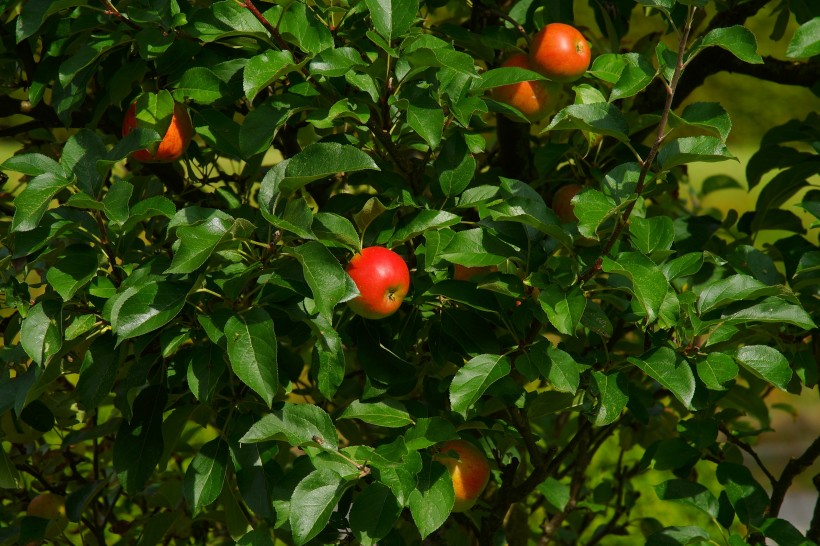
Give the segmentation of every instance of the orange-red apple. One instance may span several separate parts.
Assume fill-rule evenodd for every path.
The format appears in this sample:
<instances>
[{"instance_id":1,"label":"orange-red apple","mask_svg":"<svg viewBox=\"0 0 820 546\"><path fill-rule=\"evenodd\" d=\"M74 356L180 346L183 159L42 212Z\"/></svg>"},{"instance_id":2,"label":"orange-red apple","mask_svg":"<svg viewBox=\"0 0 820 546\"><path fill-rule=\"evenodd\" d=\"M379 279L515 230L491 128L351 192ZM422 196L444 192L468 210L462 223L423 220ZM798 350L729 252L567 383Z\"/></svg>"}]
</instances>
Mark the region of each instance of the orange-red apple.
<instances>
[{"instance_id":1,"label":"orange-red apple","mask_svg":"<svg viewBox=\"0 0 820 546\"><path fill-rule=\"evenodd\" d=\"M561 187L555 192L552 203L552 208L562 223L566 223L577 222L577 218L574 212L574 206L571 202L574 196L578 194L582 188L581 185L572 183Z\"/></svg>"},{"instance_id":2,"label":"orange-red apple","mask_svg":"<svg viewBox=\"0 0 820 546\"><path fill-rule=\"evenodd\" d=\"M350 307L356 314L369 319L380 319L390 316L398 310L409 289L410 281L409 270L404 260L395 252L383 247L367 247L353 257L347 266L346 270L358 288L360 295L348 303Z\"/></svg>"},{"instance_id":3,"label":"orange-red apple","mask_svg":"<svg viewBox=\"0 0 820 546\"><path fill-rule=\"evenodd\" d=\"M462 512L470 509L474 504L486 486L489 479L490 469L487 459L483 452L471 443L464 440L454 440L440 444L434 459L446 466L451 476L455 495L455 500L453 512Z\"/></svg>"},{"instance_id":4,"label":"orange-red apple","mask_svg":"<svg viewBox=\"0 0 820 546\"><path fill-rule=\"evenodd\" d=\"M540 120L552 111L557 103L561 90L561 86L555 82L543 81L526 81L494 88L492 95L494 99L514 107L523 113L526 118L532 122ZM502 67L516 67L534 70L527 55L522 53L515 53L502 63Z\"/></svg>"},{"instance_id":5,"label":"orange-red apple","mask_svg":"<svg viewBox=\"0 0 820 546\"><path fill-rule=\"evenodd\" d=\"M171 122L157 149L153 154L147 149L137 151L132 154L133 158L141 162L166 163L176 161L185 153L193 135L193 126L186 107L179 103L175 103ZM132 103L123 120L122 135L125 136L140 125L136 115L136 102Z\"/></svg>"},{"instance_id":6,"label":"orange-red apple","mask_svg":"<svg viewBox=\"0 0 820 546\"><path fill-rule=\"evenodd\" d=\"M589 44L581 33L573 26L561 23L552 23L545 26L536 34L531 43L529 59L534 70L555 81L564 82L572 82L581 77L589 67L591 56Z\"/></svg>"}]
</instances>

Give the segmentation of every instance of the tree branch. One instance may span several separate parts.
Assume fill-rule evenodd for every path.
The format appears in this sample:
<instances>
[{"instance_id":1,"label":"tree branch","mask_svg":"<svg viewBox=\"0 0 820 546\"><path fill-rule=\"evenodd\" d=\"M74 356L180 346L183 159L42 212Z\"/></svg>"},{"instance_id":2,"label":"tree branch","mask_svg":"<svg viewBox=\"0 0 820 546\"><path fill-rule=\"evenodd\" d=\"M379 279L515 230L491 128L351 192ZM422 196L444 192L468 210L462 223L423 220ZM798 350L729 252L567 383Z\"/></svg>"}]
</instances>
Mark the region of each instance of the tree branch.
<instances>
[{"instance_id":1,"label":"tree branch","mask_svg":"<svg viewBox=\"0 0 820 546\"><path fill-rule=\"evenodd\" d=\"M782 506L787 491L796 477L812 465L817 458L820 457L820 436L818 436L804 452L803 454L796 459L792 458L785 467L779 479L773 489L769 506L768 515L771 517L777 517Z\"/></svg>"},{"instance_id":2,"label":"tree branch","mask_svg":"<svg viewBox=\"0 0 820 546\"><path fill-rule=\"evenodd\" d=\"M737 446L753 458L761 470L769 480L774 489L777 485L777 480L773 474L768 469L762 461L759 456L749 444L737 438L723 424L719 428L727 438L729 442Z\"/></svg>"}]
</instances>

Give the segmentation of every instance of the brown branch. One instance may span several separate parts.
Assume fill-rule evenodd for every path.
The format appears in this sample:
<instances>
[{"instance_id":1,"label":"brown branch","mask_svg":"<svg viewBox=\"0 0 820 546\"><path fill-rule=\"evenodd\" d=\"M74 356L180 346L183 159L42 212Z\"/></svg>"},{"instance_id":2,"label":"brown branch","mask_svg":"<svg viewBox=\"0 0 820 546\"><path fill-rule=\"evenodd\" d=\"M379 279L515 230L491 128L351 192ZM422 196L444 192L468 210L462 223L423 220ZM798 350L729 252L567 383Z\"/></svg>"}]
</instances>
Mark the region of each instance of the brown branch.
<instances>
[{"instance_id":1,"label":"brown branch","mask_svg":"<svg viewBox=\"0 0 820 546\"><path fill-rule=\"evenodd\" d=\"M728 429L725 425L721 425L719 429L727 438L729 442L735 445L748 454L753 458L761 470L766 476L770 482L773 488L777 486L777 479L768 469L760 458L759 456L749 444L735 437Z\"/></svg>"},{"instance_id":2,"label":"brown branch","mask_svg":"<svg viewBox=\"0 0 820 546\"><path fill-rule=\"evenodd\" d=\"M105 13L109 15L113 16L121 21L125 24L133 29L138 31L142 30L142 26L138 24L126 17L108 0L102 0L102 2L106 7Z\"/></svg>"},{"instance_id":3,"label":"brown branch","mask_svg":"<svg viewBox=\"0 0 820 546\"><path fill-rule=\"evenodd\" d=\"M820 474L817 474L813 479L813 484L818 493L817 501L816 501L811 522L806 537L810 540L820 544Z\"/></svg>"},{"instance_id":4,"label":"brown branch","mask_svg":"<svg viewBox=\"0 0 820 546\"><path fill-rule=\"evenodd\" d=\"M254 16L264 27L282 50L293 52L278 30L258 9L254 4L252 0L245 0L241 5L250 11ZM297 60L295 55L293 59Z\"/></svg>"},{"instance_id":5,"label":"brown branch","mask_svg":"<svg viewBox=\"0 0 820 546\"><path fill-rule=\"evenodd\" d=\"M677 60L673 75L667 87L667 97L658 126L656 138L647 156L641 163L641 169L635 190L636 196L640 196L643 190L648 173L655 159L665 135L666 128L676 91L683 69L683 58L694 18L695 8L692 8L687 18L684 29L679 40ZM601 270L603 257L608 255L619 238L628 221L637 200L633 200L628 204L615 227L594 265L579 278L582 283L588 280Z\"/></svg>"},{"instance_id":6,"label":"brown branch","mask_svg":"<svg viewBox=\"0 0 820 546\"><path fill-rule=\"evenodd\" d=\"M782 506L787 491L796 477L812 465L817 458L820 457L820 436L819 435L798 459L791 458L782 472L779 479L773 489L769 505L768 514L771 517L777 517Z\"/></svg>"}]
</instances>

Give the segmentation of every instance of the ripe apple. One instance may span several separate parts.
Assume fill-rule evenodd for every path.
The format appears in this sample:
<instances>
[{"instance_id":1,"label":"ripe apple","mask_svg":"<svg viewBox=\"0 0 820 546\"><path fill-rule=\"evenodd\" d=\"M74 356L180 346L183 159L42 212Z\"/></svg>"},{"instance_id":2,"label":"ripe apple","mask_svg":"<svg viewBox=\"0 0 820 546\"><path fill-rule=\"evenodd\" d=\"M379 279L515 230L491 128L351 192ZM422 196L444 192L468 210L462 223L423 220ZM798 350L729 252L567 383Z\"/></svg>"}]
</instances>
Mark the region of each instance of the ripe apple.
<instances>
[{"instance_id":1,"label":"ripe apple","mask_svg":"<svg viewBox=\"0 0 820 546\"><path fill-rule=\"evenodd\" d=\"M470 509L474 504L486 486L489 479L490 469L487 459L483 453L470 442L463 440L454 440L440 444L434 459L447 467L452 479L455 495L455 500L453 512L462 512ZM451 452L455 452L458 457L454 456Z\"/></svg>"},{"instance_id":2,"label":"ripe apple","mask_svg":"<svg viewBox=\"0 0 820 546\"><path fill-rule=\"evenodd\" d=\"M47 492L36 495L30 502L27 507L27 515L38 517L51 520L65 514L65 498L52 492Z\"/></svg>"},{"instance_id":3,"label":"ripe apple","mask_svg":"<svg viewBox=\"0 0 820 546\"><path fill-rule=\"evenodd\" d=\"M356 314L369 319L381 319L391 315L397 311L409 289L410 281L409 271L406 263L396 252L383 247L367 247L353 257L347 266L346 271L358 288L361 295L347 303Z\"/></svg>"},{"instance_id":4,"label":"ripe apple","mask_svg":"<svg viewBox=\"0 0 820 546\"><path fill-rule=\"evenodd\" d=\"M530 49L530 61L534 70L555 81L567 83L574 81L581 77L589 67L591 55L589 44L581 33L573 26L561 23L552 23L543 27L533 38Z\"/></svg>"},{"instance_id":5,"label":"ripe apple","mask_svg":"<svg viewBox=\"0 0 820 546\"><path fill-rule=\"evenodd\" d=\"M479 276L498 271L497 266L481 266L471 267L455 264L454 267L454 273L453 278L456 280L468 281Z\"/></svg>"},{"instance_id":6,"label":"ripe apple","mask_svg":"<svg viewBox=\"0 0 820 546\"><path fill-rule=\"evenodd\" d=\"M577 222L578 220L574 212L574 207L571 201L575 195L579 193L582 188L581 185L572 183L563 186L556 191L553 197L552 208L562 223L566 223Z\"/></svg>"},{"instance_id":7,"label":"ripe apple","mask_svg":"<svg viewBox=\"0 0 820 546\"><path fill-rule=\"evenodd\" d=\"M193 133L193 126L187 110L183 104L175 103L171 122L155 153L152 153L146 149L137 151L132 154L133 158L141 162L166 163L176 161L184 154L191 140ZM136 114L136 101L131 105L124 118L122 132L123 137L139 126Z\"/></svg>"},{"instance_id":8,"label":"ripe apple","mask_svg":"<svg viewBox=\"0 0 820 546\"><path fill-rule=\"evenodd\" d=\"M545 81L526 81L494 88L492 95L494 99L514 107L520 111L532 122L538 121L551 112L557 103L561 90L560 83ZM501 67L516 67L534 70L527 55L522 53L515 53L502 63Z\"/></svg>"}]
</instances>

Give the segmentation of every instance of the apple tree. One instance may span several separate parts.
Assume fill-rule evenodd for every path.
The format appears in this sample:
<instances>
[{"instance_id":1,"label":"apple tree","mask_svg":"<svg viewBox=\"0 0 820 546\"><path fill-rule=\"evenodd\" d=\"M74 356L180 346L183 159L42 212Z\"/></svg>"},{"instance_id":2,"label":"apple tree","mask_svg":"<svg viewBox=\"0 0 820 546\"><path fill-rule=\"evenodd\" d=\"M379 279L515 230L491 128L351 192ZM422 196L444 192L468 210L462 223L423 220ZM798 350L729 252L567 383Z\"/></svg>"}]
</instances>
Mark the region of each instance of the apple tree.
<instances>
[{"instance_id":1,"label":"apple tree","mask_svg":"<svg viewBox=\"0 0 820 546\"><path fill-rule=\"evenodd\" d=\"M791 484L820 457L820 437L775 473L755 450L761 434L771 430L772 397L782 391L817 398L820 300L818 113L763 127L741 181L721 174L697 180L688 171L693 163L737 161L730 140L732 103L693 98L710 75L726 71L817 91L820 4L801 0L616 0L586 3L563 0L6 0L0 3L0 133L3 152L0 238L0 544L63 544L446 545L647 544L801 545L820 540L820 507L808 529L798 529L780 513ZM574 80L502 63L514 53L529 55L534 34L551 22L579 28L592 57ZM407 265L411 285L394 312L363 316L360 303L372 275L348 275L350 260L369 247L389 249ZM559 100L535 120L497 92L521 86L558 88ZM757 192L751 211L702 207L702 196L730 187ZM760 13L772 13L766 30L781 50L764 56L746 22ZM441 446L465 441L478 455L462 456ZM490 468L475 488L475 459ZM180 149L160 153L172 132Z\"/></svg>"}]
</instances>

